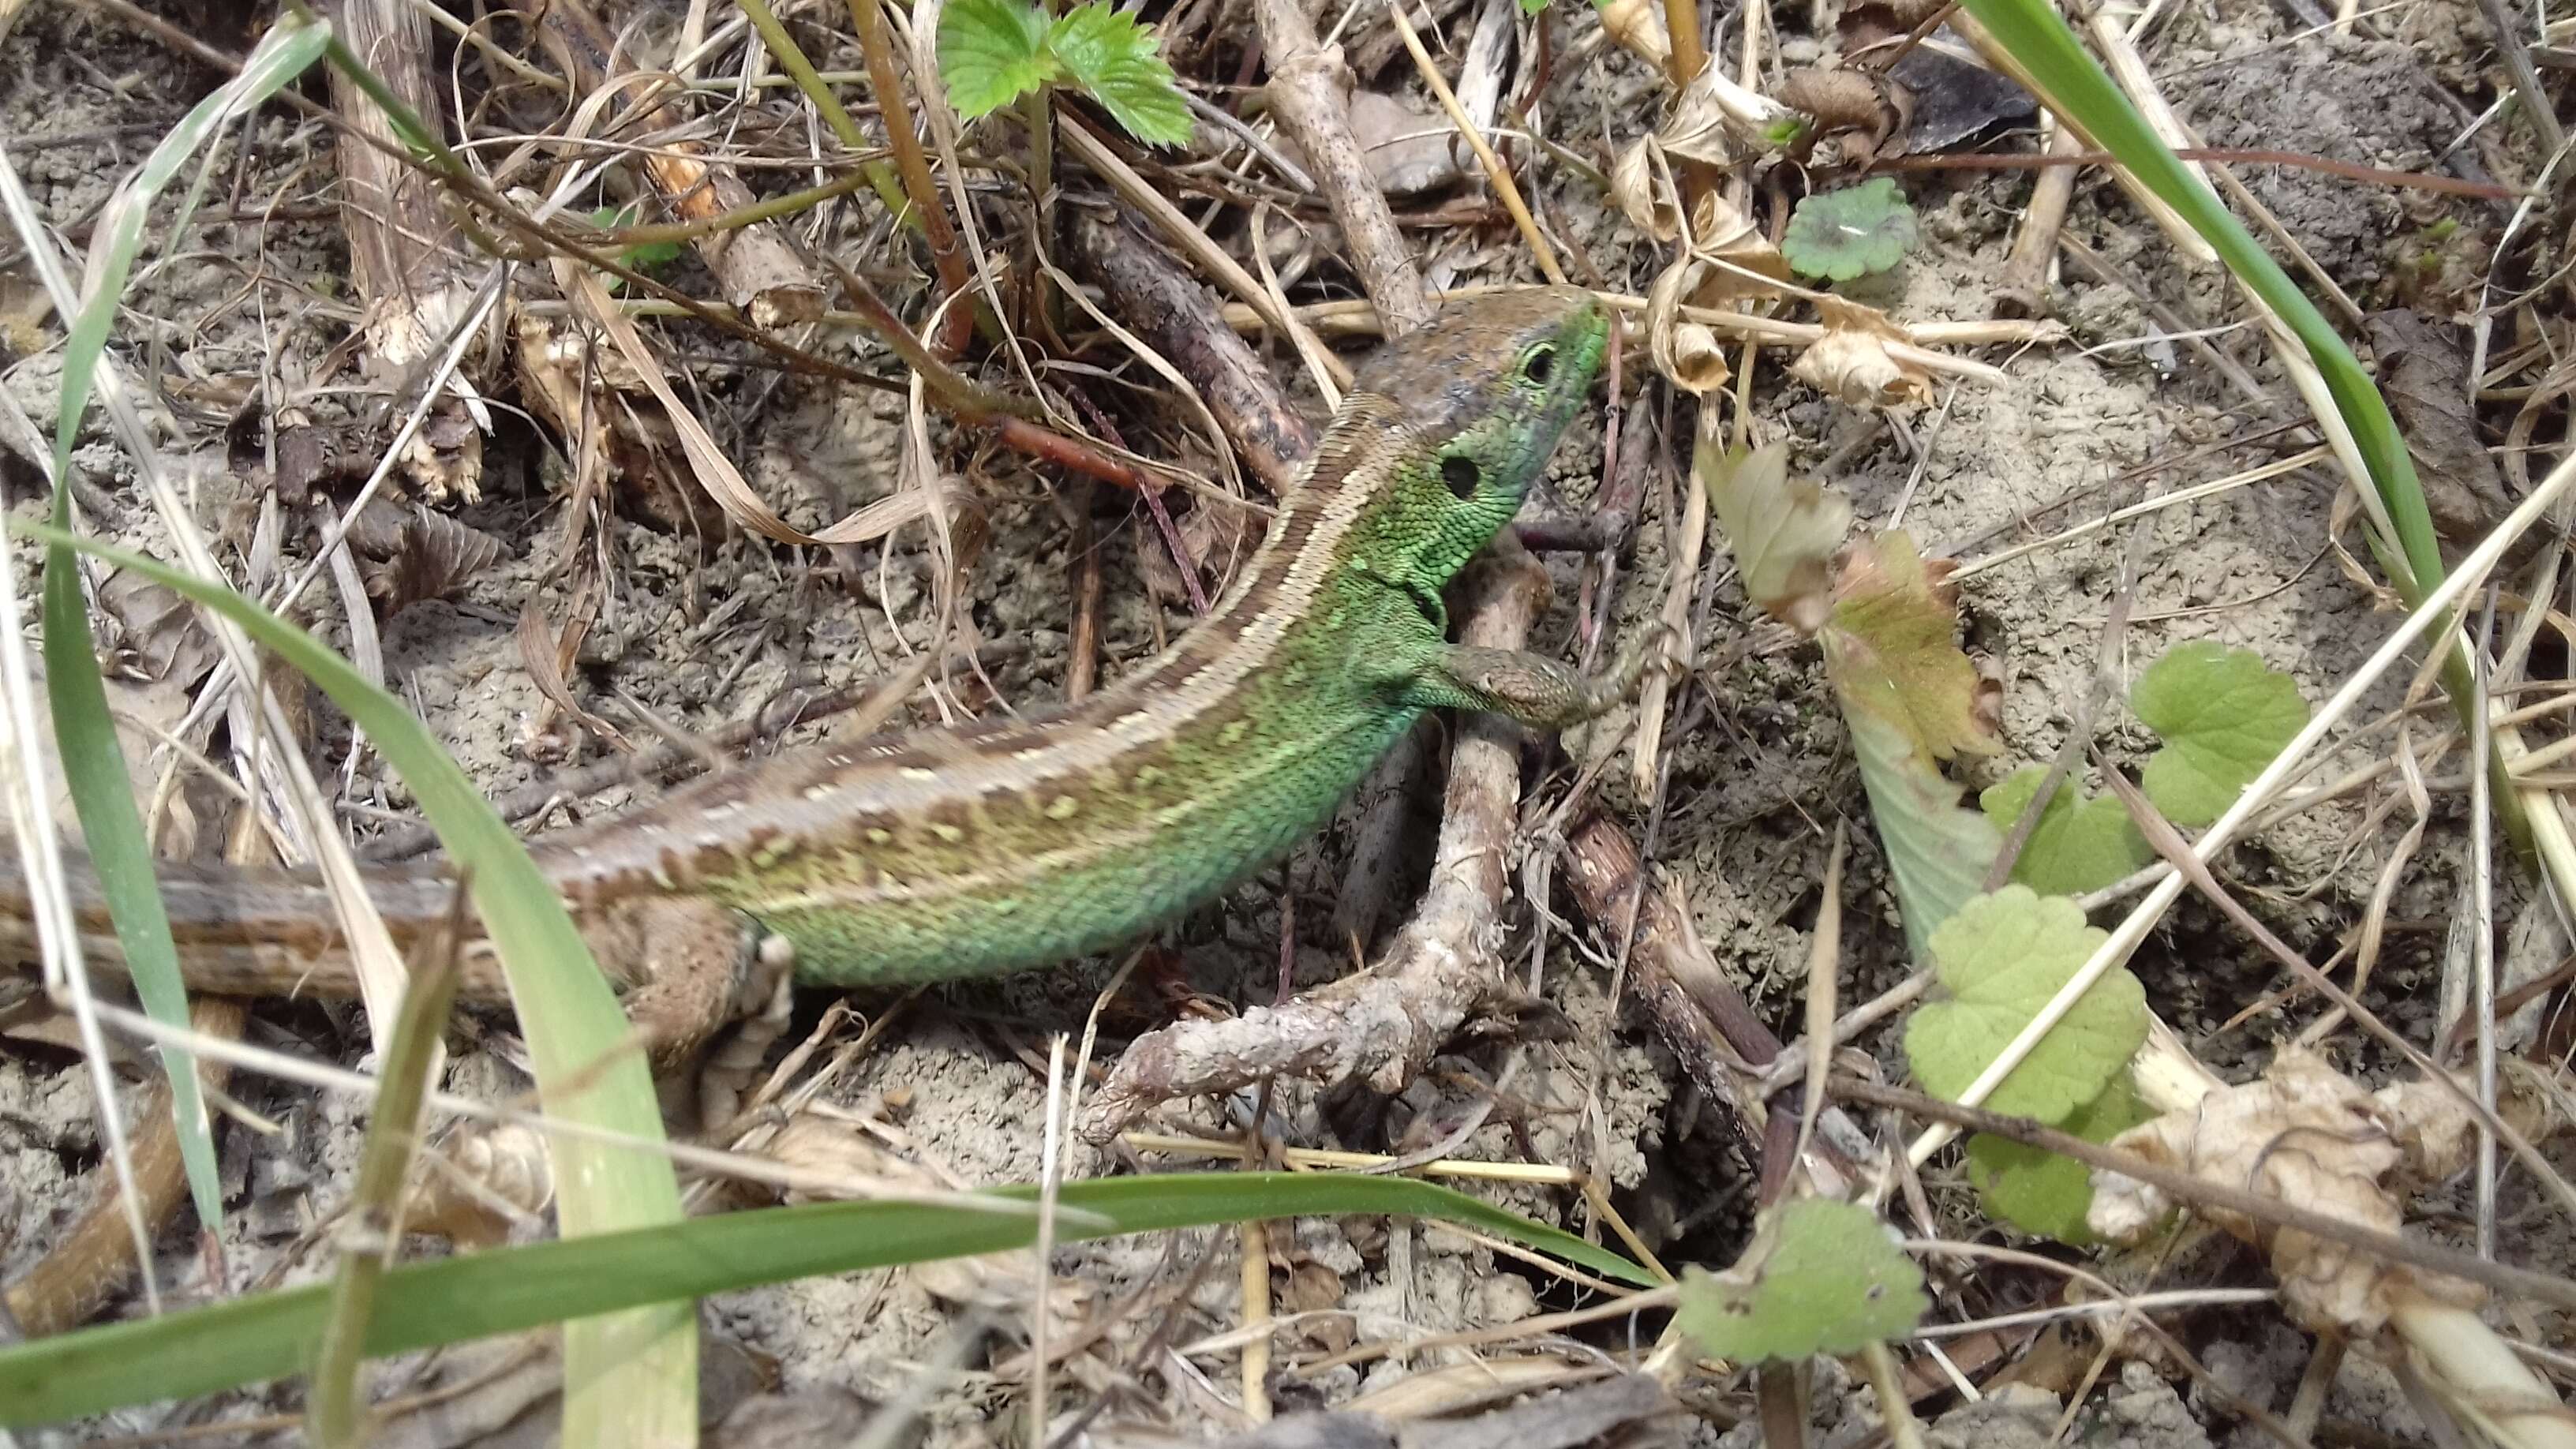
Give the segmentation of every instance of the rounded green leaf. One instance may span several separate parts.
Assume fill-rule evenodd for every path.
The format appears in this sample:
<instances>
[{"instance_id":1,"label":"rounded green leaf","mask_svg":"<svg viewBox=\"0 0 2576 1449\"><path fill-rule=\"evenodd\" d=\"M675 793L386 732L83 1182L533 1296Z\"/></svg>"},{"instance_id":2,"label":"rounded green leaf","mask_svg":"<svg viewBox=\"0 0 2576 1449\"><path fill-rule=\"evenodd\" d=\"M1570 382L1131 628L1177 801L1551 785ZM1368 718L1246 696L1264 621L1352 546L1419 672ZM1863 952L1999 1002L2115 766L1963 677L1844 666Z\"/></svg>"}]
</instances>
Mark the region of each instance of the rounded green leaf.
<instances>
[{"instance_id":1,"label":"rounded green leaf","mask_svg":"<svg viewBox=\"0 0 2576 1449\"><path fill-rule=\"evenodd\" d=\"M2077 895L2103 888L2127 876L2152 860L2152 851L2118 800L2083 796L2070 782L2055 791L2014 865L2012 879L2044 895ZM1999 830L2009 832L2024 812L2047 771L2030 765L1979 794L1980 807Z\"/></svg>"},{"instance_id":2,"label":"rounded green leaf","mask_svg":"<svg viewBox=\"0 0 2576 1449\"><path fill-rule=\"evenodd\" d=\"M1710 1356L1742 1362L1797 1360L1819 1353L1845 1355L1912 1330L1929 1308L1920 1272L1871 1212L1838 1200L1803 1199L1788 1202L1766 1216L1742 1259L1721 1274L1690 1268L1679 1286L1678 1325Z\"/></svg>"},{"instance_id":3,"label":"rounded green leaf","mask_svg":"<svg viewBox=\"0 0 2576 1449\"><path fill-rule=\"evenodd\" d=\"M2095 1241L2085 1222L2092 1195L2090 1169L2082 1162L1998 1136L1983 1133L1971 1136L1966 1143L1966 1173L1992 1213L2028 1233L2081 1247ZM2103 1094L2068 1116L2061 1129L2090 1142L2105 1142L2154 1116L2124 1079L2117 1076Z\"/></svg>"},{"instance_id":4,"label":"rounded green leaf","mask_svg":"<svg viewBox=\"0 0 2576 1449\"><path fill-rule=\"evenodd\" d=\"M1879 177L1854 187L1812 194L1800 201L1783 236L1780 251L1794 269L1804 275L1847 281L1895 267L1916 243L1917 219L1892 177Z\"/></svg>"},{"instance_id":5,"label":"rounded green leaf","mask_svg":"<svg viewBox=\"0 0 2576 1449\"><path fill-rule=\"evenodd\" d=\"M1905 1044L1914 1072L1931 1093L1956 1102L2108 937L2087 923L2080 909L2063 897L2040 897L2023 885L1967 900L1933 935L1931 945L1939 981L1950 996L1919 1008L1908 1023ZM1982 1105L1993 1111L2056 1124L2099 1095L2145 1040L2148 1023L2142 988L2133 974L2122 968L2105 973Z\"/></svg>"},{"instance_id":6,"label":"rounded green leaf","mask_svg":"<svg viewBox=\"0 0 2576 1449\"><path fill-rule=\"evenodd\" d=\"M2307 724L2310 709L2289 676L2267 667L2254 652L2200 639L2173 646L2143 672L2131 691L2132 708L2166 743L2143 769L2142 786L2149 799L2175 824L2195 828L2213 823Z\"/></svg>"}]
</instances>

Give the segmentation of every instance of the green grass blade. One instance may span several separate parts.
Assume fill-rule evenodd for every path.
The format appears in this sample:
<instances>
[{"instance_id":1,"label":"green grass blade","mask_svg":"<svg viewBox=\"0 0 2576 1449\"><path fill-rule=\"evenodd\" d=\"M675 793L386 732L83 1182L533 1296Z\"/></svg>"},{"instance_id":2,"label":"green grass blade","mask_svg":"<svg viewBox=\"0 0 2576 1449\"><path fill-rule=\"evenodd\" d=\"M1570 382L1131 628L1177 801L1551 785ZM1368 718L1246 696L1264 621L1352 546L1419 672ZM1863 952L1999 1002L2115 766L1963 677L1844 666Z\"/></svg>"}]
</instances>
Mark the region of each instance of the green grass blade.
<instances>
[{"instance_id":1,"label":"green grass blade","mask_svg":"<svg viewBox=\"0 0 2576 1449\"><path fill-rule=\"evenodd\" d=\"M145 830L96 661L80 579L68 549L48 548L43 594L46 688L66 781L136 995L149 1016L178 1028L188 1026L187 1000ZM169 1046L162 1054L185 1175L198 1221L209 1232L220 1227L222 1192L194 1054ZM57 522L68 492L58 488Z\"/></svg>"},{"instance_id":2,"label":"green grass blade","mask_svg":"<svg viewBox=\"0 0 2576 1449\"><path fill-rule=\"evenodd\" d=\"M56 475L67 474L69 456L91 393L96 363L111 329L124 286L142 246L152 202L188 161L223 125L267 100L322 57L330 39L328 27L285 17L269 29L237 75L196 105L156 146L137 173L118 189L98 220L84 277L82 306L67 334L55 447Z\"/></svg>"},{"instance_id":3,"label":"green grass blade","mask_svg":"<svg viewBox=\"0 0 2576 1449\"><path fill-rule=\"evenodd\" d=\"M459 869L468 872L472 902L501 959L547 1112L645 1142L661 1141L662 1126L652 1082L641 1054L624 1050L629 1027L577 929L514 835L416 717L317 640L224 586L128 552L29 523L20 528L52 545L69 546L154 580L226 616L327 692L402 773ZM619 1442L661 1442L694 1432L695 1320L687 1303L664 1303L566 1331L567 1380L578 1387L568 1410L567 1443L599 1442L572 1429L585 1415L617 1417ZM676 1181L666 1158L646 1149L565 1136L554 1143L560 1229L566 1238L674 1222L681 1216Z\"/></svg>"},{"instance_id":4,"label":"green grass blade","mask_svg":"<svg viewBox=\"0 0 2576 1449\"><path fill-rule=\"evenodd\" d=\"M831 1203L753 1211L403 1265L383 1277L364 1351L376 1356L534 1327L568 1317L661 1301L685 1310L697 1296L805 1277L1025 1247L1036 1237L1035 1216L967 1213L939 1203ZM327 1286L263 1293L227 1304L83 1331L0 1351L0 1422L13 1426L84 1416L124 1405L192 1396L290 1374L307 1362L327 1310ZM1072 1214L1056 1224L1058 1242L1254 1219L1315 1215L1390 1214L1445 1221L1507 1237L1643 1288L1655 1280L1617 1254L1444 1187L1401 1177L1279 1172L1216 1172L1083 1181L1062 1186L1060 1204ZM1034 1189L1013 1187L1000 1194L1034 1201Z\"/></svg>"},{"instance_id":5,"label":"green grass blade","mask_svg":"<svg viewBox=\"0 0 2576 1449\"><path fill-rule=\"evenodd\" d=\"M2353 439L2398 535L2404 565L2414 577L2396 581L2411 603L2439 585L2444 573L2426 504L2406 446L2383 400L2332 326L2212 192L2176 159L2046 0L1963 0L1963 7L2030 71L2042 88L2045 104L2071 118L2209 242L2232 272L2287 324L2314 361Z\"/></svg>"},{"instance_id":6,"label":"green grass blade","mask_svg":"<svg viewBox=\"0 0 2576 1449\"><path fill-rule=\"evenodd\" d=\"M141 1005L154 1018L177 1028L188 1025L187 1002L143 824L103 687L78 574L66 549L48 549L43 601L47 691L67 784ZM144 228L153 200L227 122L264 102L314 63L327 36L317 28L286 19L267 32L240 74L200 102L162 139L133 178L118 190L101 221L90 253L86 294L67 336L53 456L54 524L69 527L69 491L61 486L124 286L144 242ZM221 1197L211 1136L193 1055L173 1047L163 1053L184 1171L198 1220L210 1232L221 1224ZM199 190L192 187L178 221L164 234L181 235Z\"/></svg>"}]
</instances>

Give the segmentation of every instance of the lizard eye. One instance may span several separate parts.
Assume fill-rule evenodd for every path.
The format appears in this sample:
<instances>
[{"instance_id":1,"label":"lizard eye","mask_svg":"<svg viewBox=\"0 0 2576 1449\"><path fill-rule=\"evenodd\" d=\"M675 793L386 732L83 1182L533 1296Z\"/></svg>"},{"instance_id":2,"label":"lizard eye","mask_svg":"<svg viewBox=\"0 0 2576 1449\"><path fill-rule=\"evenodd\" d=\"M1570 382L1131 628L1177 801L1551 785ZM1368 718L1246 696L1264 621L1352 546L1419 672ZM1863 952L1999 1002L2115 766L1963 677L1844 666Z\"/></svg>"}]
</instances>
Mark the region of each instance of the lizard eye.
<instances>
[{"instance_id":1,"label":"lizard eye","mask_svg":"<svg viewBox=\"0 0 2576 1449\"><path fill-rule=\"evenodd\" d=\"M1550 344L1540 344L1529 351L1522 366L1524 374L1531 382L1543 385L1548 381L1552 373L1556 349Z\"/></svg>"},{"instance_id":2,"label":"lizard eye","mask_svg":"<svg viewBox=\"0 0 2576 1449\"><path fill-rule=\"evenodd\" d=\"M1464 499L1473 494L1480 480L1481 470L1475 460L1459 455L1451 455L1442 460L1441 477L1456 497Z\"/></svg>"}]
</instances>

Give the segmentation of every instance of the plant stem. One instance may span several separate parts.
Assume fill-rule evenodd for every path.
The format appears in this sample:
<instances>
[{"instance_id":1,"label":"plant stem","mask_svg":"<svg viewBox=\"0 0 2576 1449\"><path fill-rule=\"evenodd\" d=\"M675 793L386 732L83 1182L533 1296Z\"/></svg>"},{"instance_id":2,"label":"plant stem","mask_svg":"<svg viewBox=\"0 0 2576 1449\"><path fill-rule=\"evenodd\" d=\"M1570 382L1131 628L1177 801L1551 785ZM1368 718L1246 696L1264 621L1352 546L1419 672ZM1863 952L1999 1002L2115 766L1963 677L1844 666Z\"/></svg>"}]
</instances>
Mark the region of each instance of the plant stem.
<instances>
[{"instance_id":1,"label":"plant stem","mask_svg":"<svg viewBox=\"0 0 2576 1449\"><path fill-rule=\"evenodd\" d=\"M765 45L845 147L858 153L872 150L855 122L764 0L737 0L737 5ZM907 207L905 195L893 169L881 160L863 164L870 184L889 211L918 228L925 223Z\"/></svg>"},{"instance_id":2,"label":"plant stem","mask_svg":"<svg viewBox=\"0 0 2576 1449\"><path fill-rule=\"evenodd\" d=\"M882 0L848 0L868 75L905 192L931 249L948 310L932 346L938 356L951 359L962 350L977 313L968 292L969 276L955 231L918 138L884 20Z\"/></svg>"},{"instance_id":3,"label":"plant stem","mask_svg":"<svg viewBox=\"0 0 2576 1449\"><path fill-rule=\"evenodd\" d=\"M1023 117L1030 136L1030 181L1036 212L1036 226L1031 245L1041 258L1051 253L1054 235L1053 134L1055 86L1042 84L1022 98ZM1031 312L1048 334L1056 331L1052 290L1043 268L1033 267L1030 282Z\"/></svg>"},{"instance_id":4,"label":"plant stem","mask_svg":"<svg viewBox=\"0 0 2576 1449\"><path fill-rule=\"evenodd\" d=\"M1670 78L1676 92L1684 90L1706 65L1708 60L1700 32L1700 21L1695 0L1664 0L1664 17L1668 34Z\"/></svg>"}]
</instances>

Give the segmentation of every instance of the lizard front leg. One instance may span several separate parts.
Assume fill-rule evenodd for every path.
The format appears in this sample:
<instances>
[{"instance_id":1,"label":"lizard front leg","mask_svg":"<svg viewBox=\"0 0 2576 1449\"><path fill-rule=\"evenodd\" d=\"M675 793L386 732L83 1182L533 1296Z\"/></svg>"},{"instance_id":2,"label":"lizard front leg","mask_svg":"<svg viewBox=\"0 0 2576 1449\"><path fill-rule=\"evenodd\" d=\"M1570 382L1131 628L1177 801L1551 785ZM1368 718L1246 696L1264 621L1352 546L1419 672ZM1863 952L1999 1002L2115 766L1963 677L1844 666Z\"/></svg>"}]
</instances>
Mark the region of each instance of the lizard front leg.
<instances>
[{"instance_id":1,"label":"lizard front leg","mask_svg":"<svg viewBox=\"0 0 2576 1449\"><path fill-rule=\"evenodd\" d=\"M1461 707L1498 713L1540 730L1560 730L1596 717L1634 696L1649 667L1678 660L1672 629L1659 623L1655 635L1601 675L1586 677L1560 663L1525 651L1438 642L1419 649L1406 688L1406 703L1420 708Z\"/></svg>"}]
</instances>

